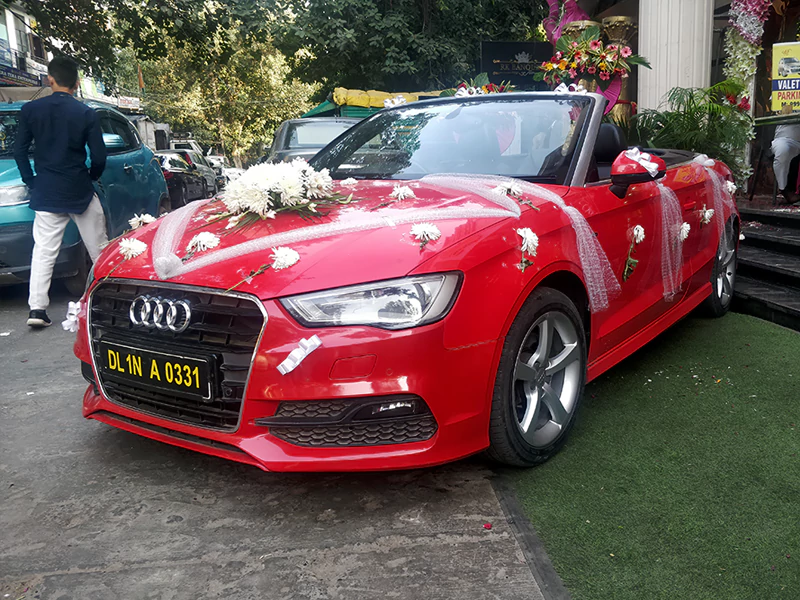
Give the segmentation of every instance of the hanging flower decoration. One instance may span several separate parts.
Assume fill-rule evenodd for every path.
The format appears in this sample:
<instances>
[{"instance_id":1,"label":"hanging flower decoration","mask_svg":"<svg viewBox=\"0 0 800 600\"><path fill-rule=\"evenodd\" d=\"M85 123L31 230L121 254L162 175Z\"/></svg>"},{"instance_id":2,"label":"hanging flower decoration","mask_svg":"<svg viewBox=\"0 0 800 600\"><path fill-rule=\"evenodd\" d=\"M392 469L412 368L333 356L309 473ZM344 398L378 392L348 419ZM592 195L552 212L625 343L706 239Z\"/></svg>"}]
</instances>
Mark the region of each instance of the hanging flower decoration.
<instances>
[{"instance_id":1,"label":"hanging flower decoration","mask_svg":"<svg viewBox=\"0 0 800 600\"><path fill-rule=\"evenodd\" d=\"M232 291L245 283L250 283L252 279L264 273L271 268L274 270L280 270L288 268L297 263L300 259L300 255L294 250L288 247L277 247L272 249L273 253L270 257L273 261L272 264L263 264L257 269L252 270L237 283L226 290L226 292Z\"/></svg>"},{"instance_id":2,"label":"hanging flower decoration","mask_svg":"<svg viewBox=\"0 0 800 600\"><path fill-rule=\"evenodd\" d=\"M104 278L104 280L111 276L122 263L137 257L146 251L148 247L146 243L140 240L133 238L121 238L118 243L118 251L122 257L122 261L115 265Z\"/></svg>"},{"instance_id":3,"label":"hanging flower decoration","mask_svg":"<svg viewBox=\"0 0 800 600\"><path fill-rule=\"evenodd\" d=\"M508 82L504 81L499 85L490 82L487 73L481 73L474 78L468 81L463 81L454 88L445 90L440 93L440 97L451 97L453 96L460 97L489 94L510 92L514 91L514 87Z\"/></svg>"},{"instance_id":4,"label":"hanging flower decoration","mask_svg":"<svg viewBox=\"0 0 800 600\"><path fill-rule=\"evenodd\" d=\"M691 228L690 223L683 222L680 227L678 235L678 240L682 243L688 238Z\"/></svg>"},{"instance_id":5,"label":"hanging flower decoration","mask_svg":"<svg viewBox=\"0 0 800 600\"><path fill-rule=\"evenodd\" d=\"M580 79L596 81L602 90L606 90L614 77L628 78L633 66L642 66L650 68L649 62L644 58L633 53L631 47L615 44L604 44L601 40L601 29L594 26L587 28L576 40L565 36L560 37L556 44L556 52L550 61L543 62L539 68L539 72L534 74L534 80L543 81L554 87L563 82L570 82Z\"/></svg>"},{"instance_id":6,"label":"hanging flower decoration","mask_svg":"<svg viewBox=\"0 0 800 600\"><path fill-rule=\"evenodd\" d=\"M138 229L138 228L150 223L154 222L156 218L149 214L145 213L140 215L136 214L128 221L130 226L132 230Z\"/></svg>"},{"instance_id":7,"label":"hanging flower decoration","mask_svg":"<svg viewBox=\"0 0 800 600\"><path fill-rule=\"evenodd\" d=\"M539 243L538 236L529 228L520 228L515 230L521 239L521 259L518 268L523 272L534 263L530 260L525 256L527 254L532 257L536 256Z\"/></svg>"},{"instance_id":8,"label":"hanging flower decoration","mask_svg":"<svg viewBox=\"0 0 800 600\"><path fill-rule=\"evenodd\" d=\"M441 232L437 226L429 223L412 224L411 233L420 244L420 250L424 249L428 242L438 240L441 236Z\"/></svg>"},{"instance_id":9,"label":"hanging flower decoration","mask_svg":"<svg viewBox=\"0 0 800 600\"><path fill-rule=\"evenodd\" d=\"M625 265L623 272L623 282L627 281L632 274L638 264L639 260L632 257L635 252L635 246L643 242L645 238L645 230L641 225L637 225L632 229L631 242Z\"/></svg>"},{"instance_id":10,"label":"hanging flower decoration","mask_svg":"<svg viewBox=\"0 0 800 600\"><path fill-rule=\"evenodd\" d=\"M707 209L705 203L701 209L700 222L701 226L706 225L710 223L715 213L715 209Z\"/></svg>"},{"instance_id":11,"label":"hanging flower decoration","mask_svg":"<svg viewBox=\"0 0 800 600\"><path fill-rule=\"evenodd\" d=\"M255 165L229 184L222 199L224 209L208 217L207 224L216 222L223 219L229 219L227 229L237 229L249 226L261 220L274 219L278 213L293 212L305 218L311 218L328 214L319 208L351 203L352 195L346 197L333 191L333 181L327 169L317 171L302 159L296 159L290 163L274 163ZM231 226L231 217L238 217Z\"/></svg>"}]
</instances>

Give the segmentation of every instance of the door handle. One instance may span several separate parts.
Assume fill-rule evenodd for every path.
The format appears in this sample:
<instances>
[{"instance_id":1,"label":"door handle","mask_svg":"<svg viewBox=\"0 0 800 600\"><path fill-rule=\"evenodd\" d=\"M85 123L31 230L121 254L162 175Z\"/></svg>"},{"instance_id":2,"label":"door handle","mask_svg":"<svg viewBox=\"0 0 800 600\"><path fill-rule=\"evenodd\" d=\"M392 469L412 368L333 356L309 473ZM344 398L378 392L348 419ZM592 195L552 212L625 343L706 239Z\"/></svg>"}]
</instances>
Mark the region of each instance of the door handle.
<instances>
[{"instance_id":1,"label":"door handle","mask_svg":"<svg viewBox=\"0 0 800 600\"><path fill-rule=\"evenodd\" d=\"M123 169L126 173L130 174L133 170L133 168L131 165L125 164L123 165Z\"/></svg>"},{"instance_id":2,"label":"door handle","mask_svg":"<svg viewBox=\"0 0 800 600\"><path fill-rule=\"evenodd\" d=\"M687 211L691 211L695 210L696 206L696 202L688 202L690 203L685 203L682 205L684 210Z\"/></svg>"}]
</instances>

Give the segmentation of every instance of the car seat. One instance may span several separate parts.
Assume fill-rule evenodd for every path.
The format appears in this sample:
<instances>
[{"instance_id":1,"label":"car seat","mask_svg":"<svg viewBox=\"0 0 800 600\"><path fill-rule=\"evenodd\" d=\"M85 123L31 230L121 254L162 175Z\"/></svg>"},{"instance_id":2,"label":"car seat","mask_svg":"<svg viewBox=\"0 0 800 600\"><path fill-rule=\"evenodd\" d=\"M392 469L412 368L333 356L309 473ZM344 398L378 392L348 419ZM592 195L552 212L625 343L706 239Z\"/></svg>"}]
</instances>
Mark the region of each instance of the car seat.
<instances>
[{"instance_id":1,"label":"car seat","mask_svg":"<svg viewBox=\"0 0 800 600\"><path fill-rule=\"evenodd\" d=\"M587 180L601 181L610 179L611 175L611 168L614 161L620 153L628 149L628 145L625 133L622 128L615 124L611 123L601 123L598 133L593 154L593 164L596 168L597 174L595 179L587 176Z\"/></svg>"}]
</instances>

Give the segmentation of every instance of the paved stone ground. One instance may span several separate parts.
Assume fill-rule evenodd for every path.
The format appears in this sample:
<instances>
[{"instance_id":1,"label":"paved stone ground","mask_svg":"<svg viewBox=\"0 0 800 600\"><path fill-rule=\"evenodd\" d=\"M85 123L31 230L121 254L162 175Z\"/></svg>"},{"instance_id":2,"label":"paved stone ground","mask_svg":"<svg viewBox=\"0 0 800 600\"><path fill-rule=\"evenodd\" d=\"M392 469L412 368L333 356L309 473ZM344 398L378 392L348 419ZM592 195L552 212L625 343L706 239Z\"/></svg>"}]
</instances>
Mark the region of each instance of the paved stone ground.
<instances>
[{"instance_id":1,"label":"paved stone ground","mask_svg":"<svg viewBox=\"0 0 800 600\"><path fill-rule=\"evenodd\" d=\"M81 418L80 403L85 384L71 349L73 336L55 324L45 331L28 331L25 288L0 288L0 511L0 598L93 599L303 598L512 599L534 600L544 598L490 483L493 472L478 458L435 469L377 474L303 475L272 474L155 442ZM62 321L68 296L56 292L49 316L55 321Z\"/></svg>"}]
</instances>

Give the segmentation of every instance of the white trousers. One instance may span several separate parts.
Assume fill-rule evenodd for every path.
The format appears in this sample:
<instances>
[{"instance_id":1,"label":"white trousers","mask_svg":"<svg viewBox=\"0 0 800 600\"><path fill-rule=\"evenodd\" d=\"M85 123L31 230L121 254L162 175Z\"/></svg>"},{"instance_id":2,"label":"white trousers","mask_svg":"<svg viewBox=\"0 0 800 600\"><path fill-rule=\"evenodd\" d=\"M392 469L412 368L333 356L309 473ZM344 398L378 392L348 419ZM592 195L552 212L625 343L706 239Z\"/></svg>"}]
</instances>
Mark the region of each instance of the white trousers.
<instances>
[{"instance_id":1,"label":"white trousers","mask_svg":"<svg viewBox=\"0 0 800 600\"><path fill-rule=\"evenodd\" d=\"M90 258L94 262L102 249L108 242L105 217L98 197L95 194L87 209L81 214L36 211L33 227L34 248L32 256L29 295L29 306L31 310L45 310L49 305L49 292L54 266L61 247L64 232L70 220L75 222Z\"/></svg>"},{"instance_id":2,"label":"white trousers","mask_svg":"<svg viewBox=\"0 0 800 600\"><path fill-rule=\"evenodd\" d=\"M800 142L790 138L784 137L778 137L773 140L771 147L774 155L773 167L779 190L785 190L789 184L788 179L791 161L800 154ZM790 190L793 194L795 191L794 181Z\"/></svg>"}]
</instances>

